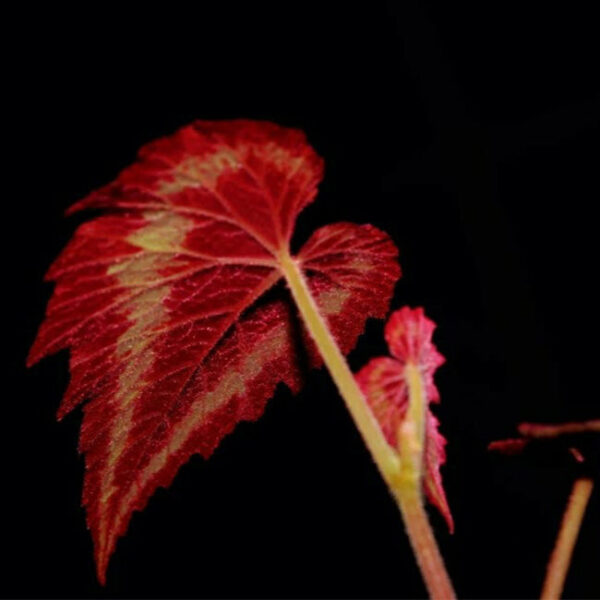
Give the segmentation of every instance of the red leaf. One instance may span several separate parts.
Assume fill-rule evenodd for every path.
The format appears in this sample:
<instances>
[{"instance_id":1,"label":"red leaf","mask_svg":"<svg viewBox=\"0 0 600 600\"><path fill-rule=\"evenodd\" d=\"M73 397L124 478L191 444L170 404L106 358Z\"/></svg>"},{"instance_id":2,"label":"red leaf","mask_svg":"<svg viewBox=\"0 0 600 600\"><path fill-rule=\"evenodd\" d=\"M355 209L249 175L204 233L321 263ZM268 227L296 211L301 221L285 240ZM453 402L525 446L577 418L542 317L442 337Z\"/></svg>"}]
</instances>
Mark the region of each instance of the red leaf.
<instances>
[{"instance_id":1,"label":"red leaf","mask_svg":"<svg viewBox=\"0 0 600 600\"><path fill-rule=\"evenodd\" d=\"M71 380L59 411L59 419L86 399L79 447L87 459L83 499L95 546L98 576L102 582L118 537L125 533L133 511L142 509L158 486L168 486L181 465L195 452L207 457L238 421L258 419L279 381L298 391L302 380L294 323L296 312L287 295L267 294L282 278L278 259L287 253L297 214L313 200L322 174L322 161L307 143L301 132L258 121L197 122L140 149L138 162L123 171L114 182L94 192L70 209L101 208L111 211L82 225L46 275L57 284L27 363L32 364L44 356L69 347ZM352 348L368 316L383 318L399 273L396 249L387 235L372 227L342 223L319 228L297 256L317 302L344 354ZM310 364L320 365L319 356L304 332Z\"/></svg>"},{"instance_id":2,"label":"red leaf","mask_svg":"<svg viewBox=\"0 0 600 600\"><path fill-rule=\"evenodd\" d=\"M446 520L451 533L455 527L442 484L440 468L446 461L445 448L446 441L438 431L438 421L429 408L429 402L439 402L439 393L433 381L433 376L436 370L445 360L431 340L436 325L425 316L422 308L412 309L405 307L392 314L385 328L385 337L394 358L382 357L373 359L355 376L389 444L396 450L399 446L398 435L409 405L409 382L405 372L407 364L418 366L427 402L424 441L423 464L423 488L428 498L440 511Z\"/></svg>"}]
</instances>

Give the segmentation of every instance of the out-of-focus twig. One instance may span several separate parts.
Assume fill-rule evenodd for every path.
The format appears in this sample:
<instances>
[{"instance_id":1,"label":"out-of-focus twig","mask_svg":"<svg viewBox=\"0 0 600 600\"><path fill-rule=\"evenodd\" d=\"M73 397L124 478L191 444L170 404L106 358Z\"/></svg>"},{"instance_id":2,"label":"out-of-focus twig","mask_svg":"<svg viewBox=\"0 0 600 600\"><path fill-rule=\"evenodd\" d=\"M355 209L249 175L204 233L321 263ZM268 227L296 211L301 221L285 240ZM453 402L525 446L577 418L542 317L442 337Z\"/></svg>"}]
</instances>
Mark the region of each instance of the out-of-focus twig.
<instances>
[{"instance_id":1,"label":"out-of-focus twig","mask_svg":"<svg viewBox=\"0 0 600 600\"><path fill-rule=\"evenodd\" d=\"M541 600L557 600L561 596L573 551L584 515L593 487L592 479L580 478L575 481L565 510L556 543L548 563L546 575L541 594Z\"/></svg>"},{"instance_id":2,"label":"out-of-focus twig","mask_svg":"<svg viewBox=\"0 0 600 600\"><path fill-rule=\"evenodd\" d=\"M588 420L590 421L563 423L559 424L521 423L518 427L519 433L525 437L544 438L550 438L562 435L590 432L600 432L600 420Z\"/></svg>"}]
</instances>

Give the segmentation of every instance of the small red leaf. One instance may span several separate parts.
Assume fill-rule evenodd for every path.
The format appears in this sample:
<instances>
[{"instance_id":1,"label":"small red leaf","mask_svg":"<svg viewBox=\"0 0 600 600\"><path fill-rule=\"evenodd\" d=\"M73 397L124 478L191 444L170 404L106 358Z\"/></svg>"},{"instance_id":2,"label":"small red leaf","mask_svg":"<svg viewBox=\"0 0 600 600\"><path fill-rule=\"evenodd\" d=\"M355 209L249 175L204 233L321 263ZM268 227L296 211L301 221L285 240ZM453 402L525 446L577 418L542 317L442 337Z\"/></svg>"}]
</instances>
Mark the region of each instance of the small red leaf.
<instances>
[{"instance_id":1,"label":"small red leaf","mask_svg":"<svg viewBox=\"0 0 600 600\"><path fill-rule=\"evenodd\" d=\"M508 455L515 455L521 453L525 448L529 444L530 440L523 438L512 438L508 439L494 441L489 443L488 450L495 451Z\"/></svg>"},{"instance_id":2,"label":"small red leaf","mask_svg":"<svg viewBox=\"0 0 600 600\"><path fill-rule=\"evenodd\" d=\"M433 381L434 372L445 360L431 340L436 325L425 316L422 308L412 309L405 307L392 314L385 328L385 337L391 353L396 358L382 357L373 359L355 376L388 442L395 450L400 446L398 436L409 405L409 385L405 372L408 363L417 366L420 374L427 403L425 427L423 461L423 488L428 498L440 511L446 520L451 533L455 527L442 484L440 468L446 461L445 447L446 441L438 431L438 421L429 408L429 402L439 402L439 393Z\"/></svg>"},{"instance_id":3,"label":"small red leaf","mask_svg":"<svg viewBox=\"0 0 600 600\"><path fill-rule=\"evenodd\" d=\"M29 355L28 364L61 349L70 348L71 381L59 410L59 419L86 399L79 446L86 460L83 500L95 547L98 576L104 582L107 565L118 538L125 533L133 511L142 509L158 486L168 486L181 465L195 452L207 457L238 421L258 419L279 381L297 392L302 382L294 322L297 313L287 295L267 294L281 281L280 256L287 254L297 214L313 200L322 175L323 163L299 131L253 121L199 122L141 148L138 161L120 174L114 182L94 192L70 209L101 208L111 211L80 226L69 244L51 267L46 278L57 281L44 321ZM297 256L318 305L343 353L352 348L368 316L383 318L398 276L397 251L387 235L372 227L342 223L318 229ZM305 332L310 364L319 365L321 360Z\"/></svg>"}]
</instances>

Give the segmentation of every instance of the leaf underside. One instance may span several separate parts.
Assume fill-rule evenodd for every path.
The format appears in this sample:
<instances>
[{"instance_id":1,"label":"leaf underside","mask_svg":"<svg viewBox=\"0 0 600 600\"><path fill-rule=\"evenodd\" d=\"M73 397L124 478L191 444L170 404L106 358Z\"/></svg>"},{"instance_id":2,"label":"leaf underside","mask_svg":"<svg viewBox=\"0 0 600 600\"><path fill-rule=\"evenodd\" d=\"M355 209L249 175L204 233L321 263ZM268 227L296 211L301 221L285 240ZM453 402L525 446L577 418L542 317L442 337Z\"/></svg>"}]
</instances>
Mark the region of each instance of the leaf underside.
<instances>
[{"instance_id":1,"label":"leaf underside","mask_svg":"<svg viewBox=\"0 0 600 600\"><path fill-rule=\"evenodd\" d=\"M181 465L197 452L206 458L240 420L257 420L280 381L296 393L302 384L301 353L306 352L309 365L319 367L321 360L306 332L300 328L301 345L295 328L296 311L288 295L279 290L267 295L283 279L278 259L288 251L297 214L314 199L324 165L300 132L264 122L240 121L197 122L141 148L137 161L112 182L74 205L69 212L90 208L105 209L103 214L80 226L46 276L57 283L43 322L29 356L28 365L62 349L69 348L71 379L58 413L59 419L85 400L79 447L86 456L83 501L94 542L98 577L104 583L108 561L134 510L142 510L157 487L169 485ZM399 271L396 248L387 235L373 227L341 223L319 228L296 255L320 310L344 354L353 347L367 317L384 318Z\"/></svg>"}]
</instances>

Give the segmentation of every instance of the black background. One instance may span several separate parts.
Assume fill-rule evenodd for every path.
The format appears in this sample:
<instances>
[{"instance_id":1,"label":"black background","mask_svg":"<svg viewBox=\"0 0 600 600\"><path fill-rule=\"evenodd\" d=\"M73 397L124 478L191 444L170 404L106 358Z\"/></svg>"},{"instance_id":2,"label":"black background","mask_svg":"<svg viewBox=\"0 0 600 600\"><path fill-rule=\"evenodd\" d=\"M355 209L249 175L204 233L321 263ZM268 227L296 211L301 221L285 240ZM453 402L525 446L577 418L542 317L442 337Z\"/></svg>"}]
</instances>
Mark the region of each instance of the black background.
<instances>
[{"instance_id":1,"label":"black background","mask_svg":"<svg viewBox=\"0 0 600 600\"><path fill-rule=\"evenodd\" d=\"M143 513L135 515L112 560L105 589L96 584L90 538L79 503L84 461L76 452L80 412L57 424L53 416L68 380L66 353L51 358L27 372L23 364L51 291L42 275L84 216L64 220L63 209L128 166L140 145L196 119L257 118L303 129L327 165L318 200L299 219L296 243L301 243L316 226L336 221L369 222L388 231L400 249L403 272L392 307L422 305L438 325L435 340L448 361L436 377L443 401L436 409L449 444L443 475L457 530L452 537L433 510L430 516L460 597L536 597L575 470L565 451L549 449L510 459L486 452L488 441L512 435L518 421L559 421L600 417L597 383L597 240L599 87L597 22L582 4L511 6L503 2L435 4L413 0L401 3L237 5L227 3L108 8L104 3L66 9L23 7L18 14L5 15L5 130L4 265L10 280L3 293L10 300L3 319L8 326L3 425L2 595L22 597L422 597L425 592L397 511L360 440L327 373L313 372L297 398L281 387L260 422L240 425L208 462L195 457L181 470L169 491L159 490ZM600 597L600 503L597 489L583 526L564 594L569 597ZM381 322L371 322L349 360L354 370L384 350ZM593 439L581 446L593 455Z\"/></svg>"}]
</instances>

